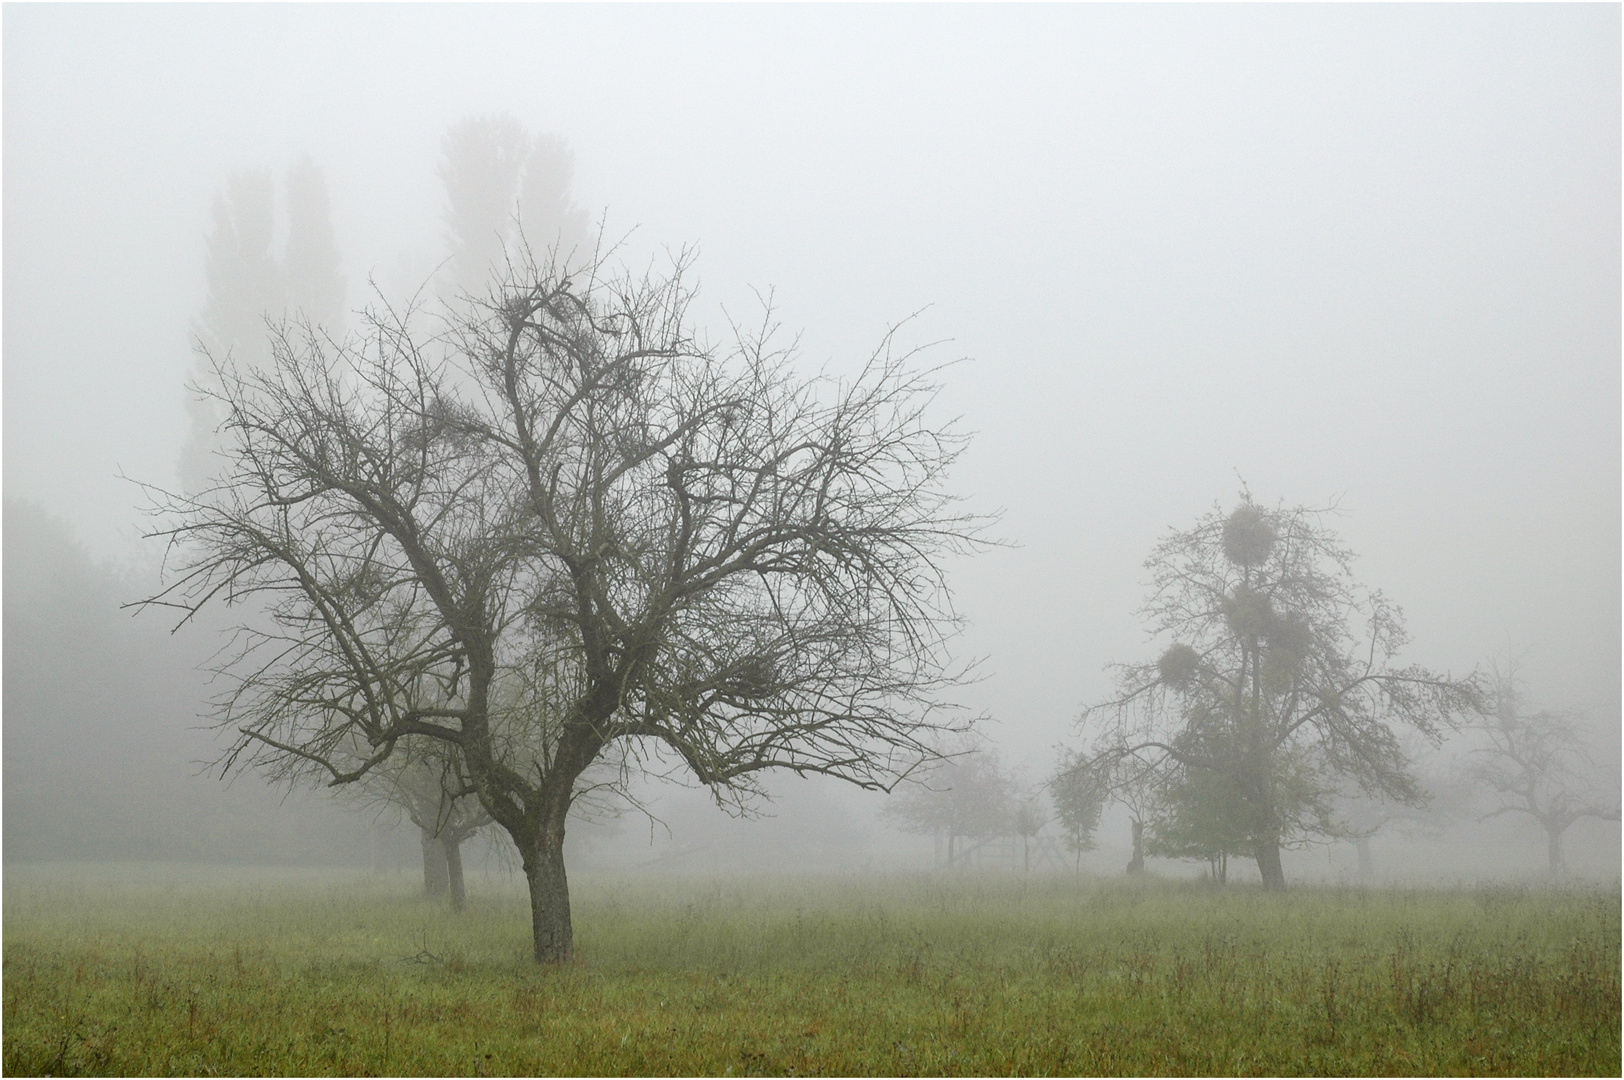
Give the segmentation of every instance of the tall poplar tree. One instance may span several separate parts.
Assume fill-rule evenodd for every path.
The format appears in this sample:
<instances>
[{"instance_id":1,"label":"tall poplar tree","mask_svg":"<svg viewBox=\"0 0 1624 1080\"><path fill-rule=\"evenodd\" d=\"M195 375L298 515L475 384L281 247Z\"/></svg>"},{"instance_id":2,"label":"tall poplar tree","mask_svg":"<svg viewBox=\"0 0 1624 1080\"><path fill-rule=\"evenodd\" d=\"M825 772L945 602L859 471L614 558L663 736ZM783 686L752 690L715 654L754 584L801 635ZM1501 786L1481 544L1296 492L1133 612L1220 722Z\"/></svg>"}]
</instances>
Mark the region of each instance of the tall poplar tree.
<instances>
[{"instance_id":1,"label":"tall poplar tree","mask_svg":"<svg viewBox=\"0 0 1624 1080\"><path fill-rule=\"evenodd\" d=\"M442 157L437 172L444 186L446 237L450 252L445 291L453 295L481 290L494 274L499 275L520 238L542 250L556 246L566 258L588 237L586 213L574 207L570 195L574 159L565 142L556 136L529 133L513 116L504 113L464 119L451 127L442 139Z\"/></svg>"},{"instance_id":2,"label":"tall poplar tree","mask_svg":"<svg viewBox=\"0 0 1624 1080\"><path fill-rule=\"evenodd\" d=\"M307 154L288 170L286 198L286 236L281 259L276 254L277 215L274 183L269 169L234 172L216 196L204 255L208 295L193 332L197 350L186 399L191 425L177 470L183 489L205 488L218 471L219 430L227 411L218 396L219 382L214 365L228 357L250 371L264 368L271 358L268 325L293 317L336 334L342 323L346 291L323 176Z\"/></svg>"}]
</instances>

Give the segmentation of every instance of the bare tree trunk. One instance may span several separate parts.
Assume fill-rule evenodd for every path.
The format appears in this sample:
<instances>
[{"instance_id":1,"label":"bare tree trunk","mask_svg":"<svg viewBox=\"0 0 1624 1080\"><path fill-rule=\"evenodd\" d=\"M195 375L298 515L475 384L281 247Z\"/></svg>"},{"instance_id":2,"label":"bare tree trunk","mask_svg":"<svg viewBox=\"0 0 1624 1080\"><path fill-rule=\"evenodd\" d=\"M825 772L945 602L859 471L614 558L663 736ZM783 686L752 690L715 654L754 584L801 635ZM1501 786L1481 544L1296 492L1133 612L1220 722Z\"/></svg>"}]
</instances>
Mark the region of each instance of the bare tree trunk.
<instances>
[{"instance_id":1,"label":"bare tree trunk","mask_svg":"<svg viewBox=\"0 0 1624 1080\"><path fill-rule=\"evenodd\" d=\"M1547 833L1548 847L1549 873L1554 876L1561 874L1566 870L1562 841L1562 836L1565 829L1559 822L1544 822L1544 826Z\"/></svg>"},{"instance_id":2,"label":"bare tree trunk","mask_svg":"<svg viewBox=\"0 0 1624 1080\"><path fill-rule=\"evenodd\" d=\"M432 899L445 895L449 886L449 876L444 849L439 840L427 830L420 827L420 842L423 859L424 889L425 896Z\"/></svg>"},{"instance_id":3,"label":"bare tree trunk","mask_svg":"<svg viewBox=\"0 0 1624 1080\"><path fill-rule=\"evenodd\" d=\"M1143 823L1136 819L1131 821L1132 849L1132 857L1127 867L1127 874L1139 874L1143 872L1144 868L1143 837Z\"/></svg>"},{"instance_id":4,"label":"bare tree trunk","mask_svg":"<svg viewBox=\"0 0 1624 1080\"><path fill-rule=\"evenodd\" d=\"M562 848L562 829L557 829L551 839L544 832L532 851L523 853L523 865L530 893L535 961L539 963L560 963L569 961L573 955L573 937L568 888Z\"/></svg>"},{"instance_id":5,"label":"bare tree trunk","mask_svg":"<svg viewBox=\"0 0 1624 1080\"><path fill-rule=\"evenodd\" d=\"M1284 891L1286 886L1280 859L1280 851L1278 837L1259 837L1256 842L1255 857L1262 876L1265 890L1275 892Z\"/></svg>"},{"instance_id":6,"label":"bare tree trunk","mask_svg":"<svg viewBox=\"0 0 1624 1080\"><path fill-rule=\"evenodd\" d=\"M1373 863L1369 836L1361 836L1357 838L1356 845L1358 857L1358 871L1361 881L1369 882L1373 877Z\"/></svg>"},{"instance_id":7,"label":"bare tree trunk","mask_svg":"<svg viewBox=\"0 0 1624 1080\"><path fill-rule=\"evenodd\" d=\"M463 868L460 852L460 840L448 835L441 837L442 856L446 868L448 889L453 910L459 912L465 909L466 901Z\"/></svg>"}]
</instances>

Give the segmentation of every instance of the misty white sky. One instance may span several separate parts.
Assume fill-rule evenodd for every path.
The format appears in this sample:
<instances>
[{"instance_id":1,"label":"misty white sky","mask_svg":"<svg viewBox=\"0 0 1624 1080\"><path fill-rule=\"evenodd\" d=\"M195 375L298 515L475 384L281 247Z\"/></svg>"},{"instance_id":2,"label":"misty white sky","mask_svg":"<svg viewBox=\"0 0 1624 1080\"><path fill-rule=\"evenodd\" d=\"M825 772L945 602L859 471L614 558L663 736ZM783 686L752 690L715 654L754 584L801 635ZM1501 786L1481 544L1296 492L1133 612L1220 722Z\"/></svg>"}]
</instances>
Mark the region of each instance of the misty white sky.
<instances>
[{"instance_id":1,"label":"misty white sky","mask_svg":"<svg viewBox=\"0 0 1624 1080\"><path fill-rule=\"evenodd\" d=\"M1342 502L1341 533L1361 555L1360 576L1407 608L1416 661L1461 671L1515 642L1541 702L1585 705L1616 728L1620 675L1620 10L1616 5L908 7L96 7L7 5L4 18L4 487L72 521L98 552L131 554L138 492L116 474L171 484L184 436L188 333L204 301L203 253L212 195L234 169L286 166L307 150L326 173L353 306L364 302L368 275L388 283L443 256L436 160L445 127L468 115L503 110L574 147L576 200L641 252L696 244L708 309L747 310L748 288L776 288L784 323L803 330L808 367L851 363L894 322L928 306L905 340L953 339L937 356L973 358L950 373L941 406L978 434L955 481L974 508L1004 508L999 534L1016 543L957 567L958 594L989 676L964 697L993 715L1006 760L1045 769L1081 705L1106 693L1105 662L1143 658L1141 563L1160 535L1235 497L1238 472L1264 502Z\"/></svg>"}]
</instances>

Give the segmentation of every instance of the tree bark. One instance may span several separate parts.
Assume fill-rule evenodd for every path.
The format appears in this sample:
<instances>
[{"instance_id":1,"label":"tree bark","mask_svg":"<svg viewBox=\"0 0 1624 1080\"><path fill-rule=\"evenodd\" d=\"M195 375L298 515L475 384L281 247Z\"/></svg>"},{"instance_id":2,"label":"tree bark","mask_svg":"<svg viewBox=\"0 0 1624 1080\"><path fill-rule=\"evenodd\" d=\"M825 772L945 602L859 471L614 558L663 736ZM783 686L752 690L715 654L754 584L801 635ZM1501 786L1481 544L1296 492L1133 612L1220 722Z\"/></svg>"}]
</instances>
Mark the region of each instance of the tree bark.
<instances>
[{"instance_id":1,"label":"tree bark","mask_svg":"<svg viewBox=\"0 0 1624 1080\"><path fill-rule=\"evenodd\" d=\"M567 963L573 957L573 936L567 880L562 849L563 841L562 829L545 831L532 849L523 855L523 865L530 893L535 961L539 963Z\"/></svg>"},{"instance_id":2,"label":"tree bark","mask_svg":"<svg viewBox=\"0 0 1624 1080\"><path fill-rule=\"evenodd\" d=\"M446 868L447 882L452 908L459 913L465 909L466 899L462 861L460 855L460 840L446 835L441 838L442 856Z\"/></svg>"},{"instance_id":3,"label":"tree bark","mask_svg":"<svg viewBox=\"0 0 1624 1080\"><path fill-rule=\"evenodd\" d=\"M1256 841L1255 856L1262 877L1265 890L1273 892L1285 891L1286 885L1280 859L1279 840L1274 837L1261 837Z\"/></svg>"},{"instance_id":4,"label":"tree bark","mask_svg":"<svg viewBox=\"0 0 1624 1080\"><path fill-rule=\"evenodd\" d=\"M449 886L449 878L444 849L437 837L427 830L420 827L420 842L423 859L424 893L427 898L435 899L445 894Z\"/></svg>"},{"instance_id":5,"label":"tree bark","mask_svg":"<svg viewBox=\"0 0 1624 1080\"><path fill-rule=\"evenodd\" d=\"M1144 869L1143 836L1143 823L1134 819L1131 823L1132 847L1132 857L1125 871L1129 874L1141 874Z\"/></svg>"},{"instance_id":6,"label":"tree bark","mask_svg":"<svg viewBox=\"0 0 1624 1080\"><path fill-rule=\"evenodd\" d=\"M1564 829L1559 823L1544 823L1548 841L1548 849L1549 871L1551 875L1555 876L1565 872L1565 862L1562 841Z\"/></svg>"}]
</instances>

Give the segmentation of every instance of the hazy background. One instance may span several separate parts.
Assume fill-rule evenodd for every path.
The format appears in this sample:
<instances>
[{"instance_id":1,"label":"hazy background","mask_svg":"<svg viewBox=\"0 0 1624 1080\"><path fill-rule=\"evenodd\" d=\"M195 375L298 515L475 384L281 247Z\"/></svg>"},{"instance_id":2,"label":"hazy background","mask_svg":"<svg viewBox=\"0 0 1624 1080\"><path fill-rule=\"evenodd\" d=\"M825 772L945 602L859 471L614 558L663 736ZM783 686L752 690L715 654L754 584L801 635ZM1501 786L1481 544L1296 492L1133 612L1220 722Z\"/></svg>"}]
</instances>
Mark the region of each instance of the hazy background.
<instances>
[{"instance_id":1,"label":"hazy background","mask_svg":"<svg viewBox=\"0 0 1624 1080\"><path fill-rule=\"evenodd\" d=\"M1616 5L910 7L58 7L7 5L4 20L4 459L7 627L22 572L10 537L20 514L132 599L152 580L131 478L172 485L184 441L191 330L205 299L204 245L213 195L236 169L284 170L306 152L325 173L351 306L426 276L445 254L437 157L449 124L502 110L574 149L574 199L639 261L668 246L697 245L707 323L771 288L811 367L852 365L896 322L924 309L903 336L954 359L939 406L978 434L955 476L972 509L1004 511L998 533L1012 542L955 568L967 655L985 656L985 680L963 692L1009 765L1041 779L1082 706L1108 692L1107 661L1144 656L1142 561L1161 535L1234 498L1242 476L1263 503L1338 503L1361 578L1404 606L1414 642L1405 659L1461 673L1514 645L1536 703L1585 708L1617 773L1620 675L1620 10ZM6 654L5 858L122 851L156 857L359 858L380 843L356 817L297 797L284 807L251 776L228 789L190 775L211 746L194 719L208 634L164 635L103 612L133 674L119 681ZM788 782L779 817L746 830L766 852L842 835L831 861L930 859L929 843L879 832L868 801ZM670 795L671 844L712 845L699 796ZM1570 835L1570 857L1616 873L1618 826ZM1483 850L1544 856L1537 827L1502 823ZM628 821L599 847L649 842L646 822ZM167 807L172 825L130 826L136 804ZM153 847L157 832L195 834L192 846Z\"/></svg>"}]
</instances>

